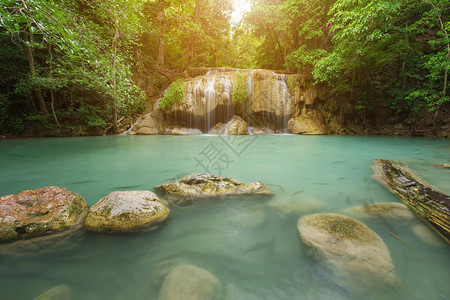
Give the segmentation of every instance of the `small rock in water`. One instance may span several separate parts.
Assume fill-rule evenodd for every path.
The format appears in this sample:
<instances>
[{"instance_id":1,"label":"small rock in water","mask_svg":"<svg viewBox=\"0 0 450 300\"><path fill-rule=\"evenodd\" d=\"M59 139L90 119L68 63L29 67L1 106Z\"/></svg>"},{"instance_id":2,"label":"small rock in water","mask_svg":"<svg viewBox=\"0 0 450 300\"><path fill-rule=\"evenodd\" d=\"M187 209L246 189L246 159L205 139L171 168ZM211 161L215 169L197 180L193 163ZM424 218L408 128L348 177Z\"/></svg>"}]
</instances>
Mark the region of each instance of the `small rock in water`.
<instances>
[{"instance_id":1,"label":"small rock in water","mask_svg":"<svg viewBox=\"0 0 450 300\"><path fill-rule=\"evenodd\" d=\"M194 174L188 174L177 180L155 187L155 189L164 193L168 199L181 203L185 202L189 202L193 199L227 196L262 195L273 195L273 191L259 181L247 184L245 184L233 178L216 176L208 173L196 173Z\"/></svg>"},{"instance_id":2,"label":"small rock in water","mask_svg":"<svg viewBox=\"0 0 450 300\"><path fill-rule=\"evenodd\" d=\"M227 127L226 134L231 135L247 135L248 133L247 123L239 116L235 115L228 123Z\"/></svg>"},{"instance_id":3,"label":"small rock in water","mask_svg":"<svg viewBox=\"0 0 450 300\"><path fill-rule=\"evenodd\" d=\"M50 186L34 190L26 190L16 195L9 195L0 198L0 241L10 241L18 239L23 239L57 233L55 232L68 231L82 222L88 207L86 201L79 195L61 187Z\"/></svg>"},{"instance_id":4,"label":"small rock in water","mask_svg":"<svg viewBox=\"0 0 450 300\"><path fill-rule=\"evenodd\" d=\"M71 288L67 285L63 284L65 285L59 285L49 290L48 290L33 300L71 300L72 298L72 292Z\"/></svg>"},{"instance_id":5,"label":"small rock in water","mask_svg":"<svg viewBox=\"0 0 450 300\"><path fill-rule=\"evenodd\" d=\"M370 218L385 217L398 219L405 220L414 220L416 217L405 204L394 202L388 202L386 203L379 203L369 204L361 206L356 206L348 208L342 210L342 213L358 218Z\"/></svg>"},{"instance_id":6,"label":"small rock in water","mask_svg":"<svg viewBox=\"0 0 450 300\"><path fill-rule=\"evenodd\" d=\"M344 281L357 284L354 288L359 289L363 289L368 286L394 286L400 281L397 277L390 253L386 245L380 237L373 231L361 222L345 216L336 214L314 214L305 216L299 219L298 224L298 229L300 237L304 244L312 249L317 254L324 259L331 270L347 280Z\"/></svg>"},{"instance_id":7,"label":"small rock in water","mask_svg":"<svg viewBox=\"0 0 450 300\"><path fill-rule=\"evenodd\" d=\"M162 201L152 191L116 191L103 198L91 208L85 220L85 225L89 230L94 231L107 233L120 232L133 232L142 230L161 223L168 218L170 211Z\"/></svg>"},{"instance_id":8,"label":"small rock in water","mask_svg":"<svg viewBox=\"0 0 450 300\"><path fill-rule=\"evenodd\" d=\"M444 244L438 235L431 229L425 225L423 224L417 224L412 227L412 229L413 233L420 239L424 242L434 246L441 246Z\"/></svg>"},{"instance_id":9,"label":"small rock in water","mask_svg":"<svg viewBox=\"0 0 450 300\"><path fill-rule=\"evenodd\" d=\"M202 268L192 265L180 265L172 270L166 277L161 288L158 300L218 300L223 298L223 287L221 281L208 271Z\"/></svg>"}]
</instances>

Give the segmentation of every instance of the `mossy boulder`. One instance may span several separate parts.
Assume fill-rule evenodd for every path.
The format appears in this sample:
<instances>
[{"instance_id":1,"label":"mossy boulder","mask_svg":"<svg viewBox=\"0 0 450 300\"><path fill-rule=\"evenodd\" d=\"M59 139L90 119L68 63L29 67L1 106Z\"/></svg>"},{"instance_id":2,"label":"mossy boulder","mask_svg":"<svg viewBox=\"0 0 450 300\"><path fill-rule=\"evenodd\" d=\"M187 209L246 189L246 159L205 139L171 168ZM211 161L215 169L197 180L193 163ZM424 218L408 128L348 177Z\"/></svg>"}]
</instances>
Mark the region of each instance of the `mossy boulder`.
<instances>
[{"instance_id":1,"label":"mossy boulder","mask_svg":"<svg viewBox=\"0 0 450 300\"><path fill-rule=\"evenodd\" d=\"M229 196L258 195L274 195L273 191L262 183L258 181L253 183L245 184L233 178L216 176L208 173L194 173L192 174L188 174L175 181L169 182L156 187L155 189L164 193L169 200L177 200L177 202L189 201L193 199Z\"/></svg>"},{"instance_id":2,"label":"mossy boulder","mask_svg":"<svg viewBox=\"0 0 450 300\"><path fill-rule=\"evenodd\" d=\"M351 207L345 209L341 212L356 218L366 219L364 218L390 218L398 220L412 220L416 218L413 212L405 205L401 203L393 202L387 202L385 203L377 203Z\"/></svg>"},{"instance_id":3,"label":"mossy boulder","mask_svg":"<svg viewBox=\"0 0 450 300\"><path fill-rule=\"evenodd\" d=\"M219 300L223 298L223 286L220 280L208 271L202 268L192 265L180 265L172 270L166 277L161 288L158 300Z\"/></svg>"},{"instance_id":4,"label":"mossy boulder","mask_svg":"<svg viewBox=\"0 0 450 300\"><path fill-rule=\"evenodd\" d=\"M72 229L82 222L88 207L87 203L81 196L62 187L50 186L34 190L26 190L18 194L5 196L0 198L0 241L10 241L20 239L26 239L34 237L41 236Z\"/></svg>"},{"instance_id":5,"label":"mossy boulder","mask_svg":"<svg viewBox=\"0 0 450 300\"><path fill-rule=\"evenodd\" d=\"M312 214L300 218L298 222L298 232L303 243L322 259L324 260L331 270L344 278L346 282L355 282L361 289L365 286L392 286L398 283L398 280L389 250L381 238L373 231L362 223L356 220L342 215L334 214Z\"/></svg>"},{"instance_id":6,"label":"mossy boulder","mask_svg":"<svg viewBox=\"0 0 450 300\"><path fill-rule=\"evenodd\" d=\"M167 219L170 212L169 208L151 191L115 191L98 201L89 211L85 220L85 225L88 230L105 233L135 232L155 227Z\"/></svg>"}]
</instances>

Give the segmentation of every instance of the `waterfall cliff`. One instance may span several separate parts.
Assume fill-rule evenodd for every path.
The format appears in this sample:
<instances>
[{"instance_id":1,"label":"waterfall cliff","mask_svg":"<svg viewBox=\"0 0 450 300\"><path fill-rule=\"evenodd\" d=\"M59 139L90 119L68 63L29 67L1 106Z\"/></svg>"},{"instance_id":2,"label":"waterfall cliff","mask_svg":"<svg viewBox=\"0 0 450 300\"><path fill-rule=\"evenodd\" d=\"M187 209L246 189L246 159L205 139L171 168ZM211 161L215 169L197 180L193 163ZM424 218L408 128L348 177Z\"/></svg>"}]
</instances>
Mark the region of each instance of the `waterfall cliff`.
<instances>
[{"instance_id":1,"label":"waterfall cliff","mask_svg":"<svg viewBox=\"0 0 450 300\"><path fill-rule=\"evenodd\" d=\"M226 125L236 119L235 115L240 116L239 120L245 122L249 127L249 134L253 131L261 133L283 133L298 127L290 124L302 116L314 112L314 104L317 94L315 87L304 76L297 74L279 74L270 70L255 70L219 68L211 69L197 68L188 70L183 81L184 97L165 110L160 110L158 104L154 105L152 113L145 116L139 121L146 126L140 126L139 122L129 133L156 134L179 134L182 127L187 134L191 128L191 133L227 133ZM233 92L237 84L238 78L243 78L246 92L246 99L238 102L233 97ZM151 126L154 130L148 130Z\"/></svg>"}]
</instances>

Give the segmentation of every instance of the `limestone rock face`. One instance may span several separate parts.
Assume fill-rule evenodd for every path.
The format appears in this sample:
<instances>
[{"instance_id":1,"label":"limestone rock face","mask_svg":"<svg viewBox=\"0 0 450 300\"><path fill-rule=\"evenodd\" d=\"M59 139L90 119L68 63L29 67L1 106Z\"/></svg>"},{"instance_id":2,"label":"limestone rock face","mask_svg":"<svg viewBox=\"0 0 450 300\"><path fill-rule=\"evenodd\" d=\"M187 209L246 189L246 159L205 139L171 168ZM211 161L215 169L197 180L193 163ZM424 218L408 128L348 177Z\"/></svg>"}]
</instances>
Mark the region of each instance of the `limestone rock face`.
<instances>
[{"instance_id":1,"label":"limestone rock face","mask_svg":"<svg viewBox=\"0 0 450 300\"><path fill-rule=\"evenodd\" d=\"M330 131L325 124L325 121L320 111L315 110L306 114L298 116L289 120L288 124L288 128L291 132L296 134L315 135L319 135L330 134Z\"/></svg>"},{"instance_id":2,"label":"limestone rock face","mask_svg":"<svg viewBox=\"0 0 450 300\"><path fill-rule=\"evenodd\" d=\"M85 220L85 225L89 230L106 233L123 232L133 232L143 230L161 223L168 218L170 211L166 206L153 192L147 191L117 191L111 193L92 206Z\"/></svg>"},{"instance_id":3,"label":"limestone rock face","mask_svg":"<svg viewBox=\"0 0 450 300\"><path fill-rule=\"evenodd\" d=\"M215 126L210 129L208 133L211 134L224 135L226 132L227 128L227 124L221 123L217 123Z\"/></svg>"},{"instance_id":4,"label":"limestone rock face","mask_svg":"<svg viewBox=\"0 0 450 300\"><path fill-rule=\"evenodd\" d=\"M192 265L180 265L172 270L166 277L161 288L158 300L222 300L223 288L221 281L208 271L202 268Z\"/></svg>"},{"instance_id":5,"label":"limestone rock face","mask_svg":"<svg viewBox=\"0 0 450 300\"><path fill-rule=\"evenodd\" d=\"M208 173L195 173L186 175L175 181L169 182L156 187L154 188L166 194L167 198L172 200L187 201L198 198L214 197L240 195L272 195L273 191L259 181L248 184L245 184L233 178L216 176Z\"/></svg>"},{"instance_id":6,"label":"limestone rock face","mask_svg":"<svg viewBox=\"0 0 450 300\"><path fill-rule=\"evenodd\" d=\"M86 201L79 195L61 187L50 186L34 190L26 190L16 195L9 195L0 198L0 241L9 241L17 239L23 239L55 233L70 229L81 223L88 208Z\"/></svg>"},{"instance_id":7,"label":"limestone rock face","mask_svg":"<svg viewBox=\"0 0 450 300\"><path fill-rule=\"evenodd\" d=\"M194 128L176 127L169 127L164 130L164 134L175 135L200 135L203 133L198 129Z\"/></svg>"},{"instance_id":8,"label":"limestone rock face","mask_svg":"<svg viewBox=\"0 0 450 300\"><path fill-rule=\"evenodd\" d=\"M150 113L146 115L144 115L142 119L135 125L134 126L130 132L133 134L142 135L153 135L158 134L158 131L157 122Z\"/></svg>"},{"instance_id":9,"label":"limestone rock face","mask_svg":"<svg viewBox=\"0 0 450 300\"><path fill-rule=\"evenodd\" d=\"M235 115L232 119L228 124L228 129L227 127L226 133L229 135L244 135L248 134L247 125L247 123L239 116Z\"/></svg>"},{"instance_id":10,"label":"limestone rock face","mask_svg":"<svg viewBox=\"0 0 450 300\"><path fill-rule=\"evenodd\" d=\"M377 234L362 223L351 218L336 214L315 214L305 216L299 219L298 224L298 229L302 242L308 246L322 258L328 264L332 271L336 272L351 282L357 282L363 286L390 286L398 283L394 265L392 261L390 253L387 247L383 241Z\"/></svg>"},{"instance_id":11,"label":"limestone rock face","mask_svg":"<svg viewBox=\"0 0 450 300\"><path fill-rule=\"evenodd\" d=\"M375 218L384 217L391 218L399 220L412 220L417 217L409 210L407 206L401 203L393 202L387 203L376 203L364 206L356 206L345 209L342 212L356 218Z\"/></svg>"}]
</instances>

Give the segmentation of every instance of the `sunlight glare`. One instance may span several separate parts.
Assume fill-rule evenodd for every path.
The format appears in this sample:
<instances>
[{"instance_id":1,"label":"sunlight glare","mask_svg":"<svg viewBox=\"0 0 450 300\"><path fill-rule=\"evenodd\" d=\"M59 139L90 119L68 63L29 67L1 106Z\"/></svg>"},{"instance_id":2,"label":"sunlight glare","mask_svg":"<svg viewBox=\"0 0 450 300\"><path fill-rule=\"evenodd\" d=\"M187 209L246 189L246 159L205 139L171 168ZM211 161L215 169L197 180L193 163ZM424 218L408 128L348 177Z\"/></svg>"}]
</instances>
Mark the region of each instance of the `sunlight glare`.
<instances>
[{"instance_id":1,"label":"sunlight glare","mask_svg":"<svg viewBox=\"0 0 450 300\"><path fill-rule=\"evenodd\" d=\"M249 12L251 9L251 4L250 0L234 0L233 3L232 22L234 24L238 24L245 13Z\"/></svg>"}]
</instances>

